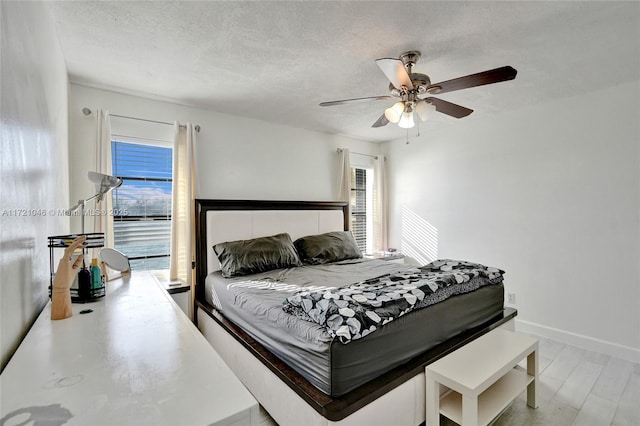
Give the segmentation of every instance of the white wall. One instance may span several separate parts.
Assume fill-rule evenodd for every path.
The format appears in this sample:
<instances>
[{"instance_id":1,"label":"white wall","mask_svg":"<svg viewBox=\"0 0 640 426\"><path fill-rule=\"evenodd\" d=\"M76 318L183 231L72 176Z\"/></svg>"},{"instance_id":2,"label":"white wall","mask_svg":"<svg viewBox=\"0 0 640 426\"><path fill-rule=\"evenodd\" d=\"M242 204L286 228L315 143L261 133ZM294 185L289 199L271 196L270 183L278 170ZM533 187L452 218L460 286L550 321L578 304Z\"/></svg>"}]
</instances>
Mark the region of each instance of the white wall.
<instances>
[{"instance_id":1,"label":"white wall","mask_svg":"<svg viewBox=\"0 0 640 426\"><path fill-rule=\"evenodd\" d=\"M69 233L69 219L55 210L67 208L69 203L68 183L68 141L67 113L68 85L65 62L62 56L48 6L38 2L13 2L1 1L0 5L1 25L1 77L0 134L1 138L0 167L1 184L0 195L0 231L1 363L2 369L48 300L49 272L49 251L47 247L47 236Z\"/></svg>"},{"instance_id":2,"label":"white wall","mask_svg":"<svg viewBox=\"0 0 640 426\"><path fill-rule=\"evenodd\" d=\"M336 149L341 146L366 154L377 153L379 148L377 144L228 115L205 109L191 107L71 84L69 107L71 175L71 196L73 200L86 197L94 189L86 177L86 172L94 169L95 115L85 116L81 113L82 107L105 109L114 114L171 122L192 122L201 126L196 145L196 197L202 198L289 200L335 200L337 185L335 175L337 158ZM173 133L172 126L150 125L113 117L112 121L113 133L153 132L158 137L163 134L171 140ZM73 229L79 229L79 222L74 217Z\"/></svg>"},{"instance_id":3,"label":"white wall","mask_svg":"<svg viewBox=\"0 0 640 426\"><path fill-rule=\"evenodd\" d=\"M533 331L640 361L640 175L639 84L635 82L612 88L477 120L460 120L434 133L423 124L421 137L410 142L396 141L384 145L390 170L391 216L390 244L400 247L419 261L432 257L468 259L506 269L506 292L515 293L520 325Z\"/></svg>"}]
</instances>

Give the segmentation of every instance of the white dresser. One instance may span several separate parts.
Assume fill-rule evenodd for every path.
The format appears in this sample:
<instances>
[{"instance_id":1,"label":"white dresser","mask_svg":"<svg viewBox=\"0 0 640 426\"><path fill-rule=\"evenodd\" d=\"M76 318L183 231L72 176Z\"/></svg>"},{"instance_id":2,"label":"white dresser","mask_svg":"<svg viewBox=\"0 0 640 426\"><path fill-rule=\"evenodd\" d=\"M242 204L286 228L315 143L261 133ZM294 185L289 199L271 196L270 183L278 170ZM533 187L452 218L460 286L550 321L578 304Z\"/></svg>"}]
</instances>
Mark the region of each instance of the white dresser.
<instances>
[{"instance_id":1,"label":"white dresser","mask_svg":"<svg viewBox=\"0 0 640 426\"><path fill-rule=\"evenodd\" d=\"M94 303L73 304L73 317L58 321L50 321L50 302L45 308L0 376L0 418L7 424L20 424L26 421L48 420L47 424L84 425L244 425L257 424L261 415L256 401L229 369L219 356L150 273L134 272L132 276L108 282L106 297ZM79 312L89 309L93 312L83 314Z\"/></svg>"}]
</instances>

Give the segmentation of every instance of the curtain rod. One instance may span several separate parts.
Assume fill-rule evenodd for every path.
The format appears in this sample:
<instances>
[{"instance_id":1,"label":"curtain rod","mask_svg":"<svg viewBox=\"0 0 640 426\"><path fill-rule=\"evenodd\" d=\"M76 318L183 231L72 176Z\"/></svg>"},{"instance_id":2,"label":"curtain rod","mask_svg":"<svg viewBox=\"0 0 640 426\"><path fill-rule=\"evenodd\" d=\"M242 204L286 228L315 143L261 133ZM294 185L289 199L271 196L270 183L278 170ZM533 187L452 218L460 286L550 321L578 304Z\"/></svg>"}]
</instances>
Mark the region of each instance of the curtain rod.
<instances>
[{"instance_id":1,"label":"curtain rod","mask_svg":"<svg viewBox=\"0 0 640 426\"><path fill-rule=\"evenodd\" d=\"M163 142L172 143L175 141L170 140L154 138L144 137L140 136L122 135L124 134L111 133L111 135L115 137L126 138L134 140L158 141Z\"/></svg>"},{"instance_id":2,"label":"curtain rod","mask_svg":"<svg viewBox=\"0 0 640 426\"><path fill-rule=\"evenodd\" d=\"M148 119L129 116L114 114L110 114L110 116L121 118L148 122L173 126L175 124L167 122ZM91 109L85 107L81 109L85 116L91 115L92 113ZM199 125L194 126L194 130L199 133L201 129ZM178 125L181 127L185 127L185 125Z\"/></svg>"},{"instance_id":3,"label":"curtain rod","mask_svg":"<svg viewBox=\"0 0 640 426\"><path fill-rule=\"evenodd\" d=\"M379 156L375 155L367 154L350 151L350 153L352 153L358 155L369 157L373 158L377 160ZM343 151L343 148L337 148L338 149L335 151L339 153Z\"/></svg>"}]
</instances>

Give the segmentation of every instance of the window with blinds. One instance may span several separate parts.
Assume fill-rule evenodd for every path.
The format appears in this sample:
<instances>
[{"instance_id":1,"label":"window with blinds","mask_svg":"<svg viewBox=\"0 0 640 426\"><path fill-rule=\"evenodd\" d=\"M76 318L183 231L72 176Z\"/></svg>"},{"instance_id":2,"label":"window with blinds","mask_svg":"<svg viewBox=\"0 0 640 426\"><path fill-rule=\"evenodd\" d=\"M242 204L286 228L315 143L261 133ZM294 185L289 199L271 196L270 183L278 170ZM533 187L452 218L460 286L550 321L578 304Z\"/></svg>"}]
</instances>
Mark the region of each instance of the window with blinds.
<instances>
[{"instance_id":1,"label":"window with blinds","mask_svg":"<svg viewBox=\"0 0 640 426\"><path fill-rule=\"evenodd\" d=\"M367 169L362 168L352 167L351 172L351 230L360 250L364 253L368 252L368 217L371 213L367 200L369 195L367 189L368 189L367 178Z\"/></svg>"},{"instance_id":2,"label":"window with blinds","mask_svg":"<svg viewBox=\"0 0 640 426\"><path fill-rule=\"evenodd\" d=\"M172 149L167 147L118 141L112 141L112 159L113 175L123 179L122 186L113 191L114 225L115 248L128 256L133 270L169 269L169 264L171 229L172 165Z\"/></svg>"}]
</instances>

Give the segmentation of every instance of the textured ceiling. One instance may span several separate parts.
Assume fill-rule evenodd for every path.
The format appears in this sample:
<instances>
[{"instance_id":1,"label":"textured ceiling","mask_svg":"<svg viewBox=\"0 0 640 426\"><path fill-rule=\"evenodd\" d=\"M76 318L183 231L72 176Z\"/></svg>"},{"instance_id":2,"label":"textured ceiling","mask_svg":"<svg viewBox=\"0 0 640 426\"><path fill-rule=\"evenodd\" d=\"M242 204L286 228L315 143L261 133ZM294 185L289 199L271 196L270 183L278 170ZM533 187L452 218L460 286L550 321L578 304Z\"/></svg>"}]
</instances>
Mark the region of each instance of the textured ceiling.
<instances>
[{"instance_id":1,"label":"textured ceiling","mask_svg":"<svg viewBox=\"0 0 640 426\"><path fill-rule=\"evenodd\" d=\"M62 49L72 82L212 109L216 111L379 142L404 137L405 131L392 124L377 129L369 127L392 101L377 101L329 107L318 107L324 101L387 94L388 81L374 62L379 57L397 57L405 50L421 50L422 58L413 71L428 74L433 83L510 64L519 71L514 81L443 94L438 97L476 110L467 120L636 80L640 77L640 2L450 2L346 1L244 2L202 1L152 2L106 1L51 1ZM435 120L421 125L434 127L455 125L456 119L439 114Z\"/></svg>"}]
</instances>

